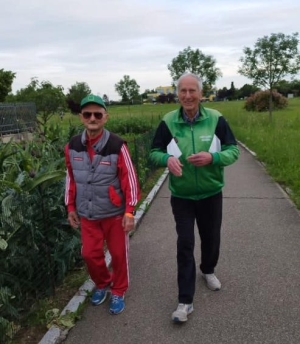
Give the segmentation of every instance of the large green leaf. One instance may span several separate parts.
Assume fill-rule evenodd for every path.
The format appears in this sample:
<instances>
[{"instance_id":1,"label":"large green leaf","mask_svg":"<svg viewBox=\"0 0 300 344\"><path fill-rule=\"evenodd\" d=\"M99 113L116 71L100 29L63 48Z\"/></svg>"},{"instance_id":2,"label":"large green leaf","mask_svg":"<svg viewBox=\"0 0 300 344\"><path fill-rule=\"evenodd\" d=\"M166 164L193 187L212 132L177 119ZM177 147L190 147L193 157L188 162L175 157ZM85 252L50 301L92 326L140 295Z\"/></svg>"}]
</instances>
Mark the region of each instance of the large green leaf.
<instances>
[{"instance_id":1,"label":"large green leaf","mask_svg":"<svg viewBox=\"0 0 300 344\"><path fill-rule=\"evenodd\" d=\"M58 170L59 171L55 171L45 172L32 179L31 181L28 181L24 187L24 191L28 191L29 192L36 188L36 187L40 187L44 189L50 185L65 178L66 174L66 171Z\"/></svg>"}]
</instances>

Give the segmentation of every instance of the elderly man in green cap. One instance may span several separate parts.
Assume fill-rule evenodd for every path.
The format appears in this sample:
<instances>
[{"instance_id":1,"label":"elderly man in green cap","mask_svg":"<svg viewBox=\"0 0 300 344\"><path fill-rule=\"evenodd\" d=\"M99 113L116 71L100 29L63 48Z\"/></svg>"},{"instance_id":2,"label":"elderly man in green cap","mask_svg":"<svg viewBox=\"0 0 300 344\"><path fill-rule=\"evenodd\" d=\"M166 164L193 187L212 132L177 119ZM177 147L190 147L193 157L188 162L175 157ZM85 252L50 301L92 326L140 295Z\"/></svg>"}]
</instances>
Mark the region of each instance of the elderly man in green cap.
<instances>
[{"instance_id":1,"label":"elderly man in green cap","mask_svg":"<svg viewBox=\"0 0 300 344\"><path fill-rule=\"evenodd\" d=\"M104 128L108 118L107 108L102 98L96 95L91 94L82 99L80 106L80 118L85 128L82 133L71 138L70 142L65 146L65 155L67 170L65 201L68 212L68 220L72 228L81 228L82 250L82 255L85 261L90 276L96 287L91 299L93 305L102 304L106 299L109 292L111 292L109 311L112 314L119 314L124 310L125 306L124 296L129 284L128 257L128 232L134 229L134 223L135 207L140 197L140 190L137 177L126 142L115 134ZM104 241L112 257L112 272L108 269L105 260Z\"/></svg>"}]
</instances>

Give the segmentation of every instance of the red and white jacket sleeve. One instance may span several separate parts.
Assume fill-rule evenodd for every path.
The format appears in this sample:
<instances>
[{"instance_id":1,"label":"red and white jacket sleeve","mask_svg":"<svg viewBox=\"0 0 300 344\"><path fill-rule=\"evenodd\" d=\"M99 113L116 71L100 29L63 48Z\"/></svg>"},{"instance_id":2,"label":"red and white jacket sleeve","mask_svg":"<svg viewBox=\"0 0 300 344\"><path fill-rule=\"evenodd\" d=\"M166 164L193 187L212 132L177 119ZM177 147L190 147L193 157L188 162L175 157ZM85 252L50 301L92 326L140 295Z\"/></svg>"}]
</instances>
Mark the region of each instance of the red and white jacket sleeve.
<instances>
[{"instance_id":1,"label":"red and white jacket sleeve","mask_svg":"<svg viewBox=\"0 0 300 344\"><path fill-rule=\"evenodd\" d=\"M65 147L65 159L67 170L66 180L65 195L65 204L67 207L67 212L76 211L76 186L71 166L69 152L69 147L68 143Z\"/></svg>"},{"instance_id":2,"label":"red and white jacket sleeve","mask_svg":"<svg viewBox=\"0 0 300 344\"><path fill-rule=\"evenodd\" d=\"M135 169L133 165L127 145L123 144L121 148L121 151L118 158L118 175L120 182L121 188L125 198L125 212L133 212L140 198L140 188L139 183Z\"/></svg>"}]
</instances>

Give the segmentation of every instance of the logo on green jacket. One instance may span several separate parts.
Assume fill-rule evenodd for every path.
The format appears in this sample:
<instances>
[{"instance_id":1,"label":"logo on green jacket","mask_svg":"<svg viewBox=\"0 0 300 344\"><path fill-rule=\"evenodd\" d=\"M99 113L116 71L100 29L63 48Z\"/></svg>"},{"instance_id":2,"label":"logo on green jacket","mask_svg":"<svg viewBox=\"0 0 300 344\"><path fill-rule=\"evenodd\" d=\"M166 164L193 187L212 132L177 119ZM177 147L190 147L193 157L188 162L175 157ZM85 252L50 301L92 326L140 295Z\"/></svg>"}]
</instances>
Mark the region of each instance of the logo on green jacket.
<instances>
[{"instance_id":1,"label":"logo on green jacket","mask_svg":"<svg viewBox=\"0 0 300 344\"><path fill-rule=\"evenodd\" d=\"M212 139L212 135L201 135L200 137L199 135L199 139L203 142L210 142Z\"/></svg>"}]
</instances>

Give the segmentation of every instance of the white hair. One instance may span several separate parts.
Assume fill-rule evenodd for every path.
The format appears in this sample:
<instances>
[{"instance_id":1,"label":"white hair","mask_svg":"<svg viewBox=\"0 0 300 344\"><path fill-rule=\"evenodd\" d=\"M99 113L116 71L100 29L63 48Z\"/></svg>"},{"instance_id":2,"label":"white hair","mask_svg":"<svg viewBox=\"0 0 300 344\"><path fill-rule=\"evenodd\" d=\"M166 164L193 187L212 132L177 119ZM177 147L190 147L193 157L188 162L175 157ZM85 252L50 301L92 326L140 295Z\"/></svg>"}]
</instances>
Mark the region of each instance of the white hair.
<instances>
[{"instance_id":1,"label":"white hair","mask_svg":"<svg viewBox=\"0 0 300 344\"><path fill-rule=\"evenodd\" d=\"M197 82L199 89L199 91L201 91L203 86L202 85L202 79L197 75L193 73L189 72L184 72L179 78L176 83L176 91L178 96L178 93L181 81L186 77L189 76L195 79Z\"/></svg>"}]
</instances>

